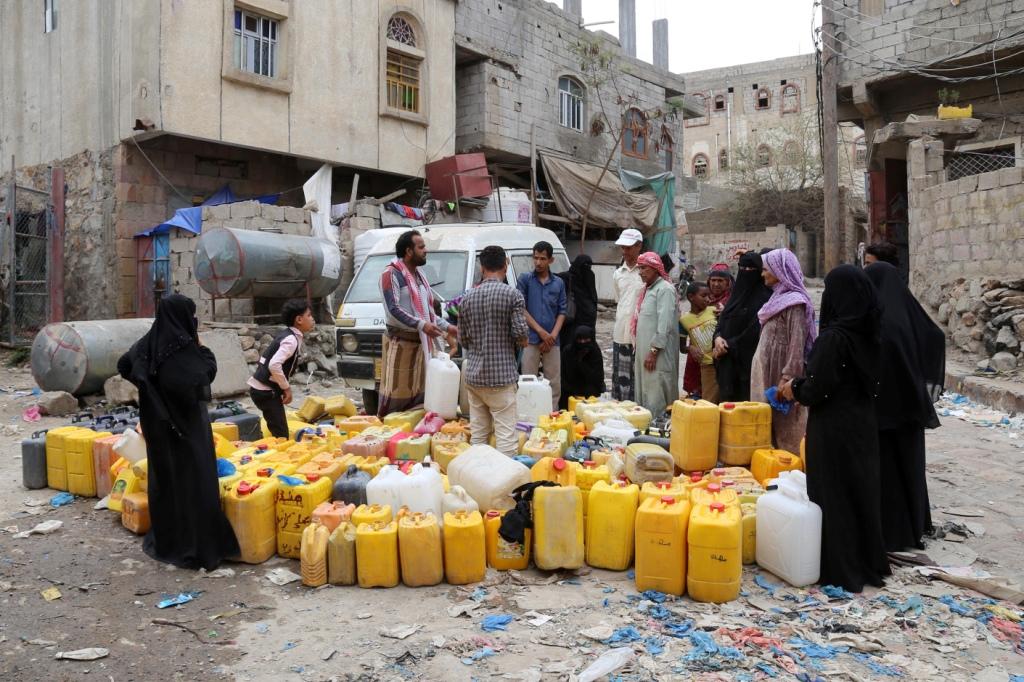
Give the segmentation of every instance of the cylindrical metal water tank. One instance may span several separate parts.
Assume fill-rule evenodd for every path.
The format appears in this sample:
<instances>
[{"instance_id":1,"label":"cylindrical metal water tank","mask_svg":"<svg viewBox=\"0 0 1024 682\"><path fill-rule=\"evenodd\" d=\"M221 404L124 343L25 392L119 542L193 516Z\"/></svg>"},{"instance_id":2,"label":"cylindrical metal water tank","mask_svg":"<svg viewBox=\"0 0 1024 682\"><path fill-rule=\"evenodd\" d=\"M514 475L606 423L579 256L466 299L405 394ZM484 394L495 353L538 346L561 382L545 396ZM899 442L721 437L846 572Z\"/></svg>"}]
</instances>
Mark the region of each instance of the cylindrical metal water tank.
<instances>
[{"instance_id":1,"label":"cylindrical metal water tank","mask_svg":"<svg viewBox=\"0 0 1024 682\"><path fill-rule=\"evenodd\" d=\"M194 266L195 277L203 290L218 297L294 298L308 295L315 298L332 294L340 279L341 262L338 247L326 239L229 228L215 228L202 233L196 246Z\"/></svg>"},{"instance_id":2,"label":"cylindrical metal water tank","mask_svg":"<svg viewBox=\"0 0 1024 682\"><path fill-rule=\"evenodd\" d=\"M52 323L39 330L32 344L30 362L33 376L38 386L45 391L66 391L75 395L85 395L101 391L106 380L117 373L117 360L140 338L150 329L154 320L149 318Z\"/></svg>"}]
</instances>

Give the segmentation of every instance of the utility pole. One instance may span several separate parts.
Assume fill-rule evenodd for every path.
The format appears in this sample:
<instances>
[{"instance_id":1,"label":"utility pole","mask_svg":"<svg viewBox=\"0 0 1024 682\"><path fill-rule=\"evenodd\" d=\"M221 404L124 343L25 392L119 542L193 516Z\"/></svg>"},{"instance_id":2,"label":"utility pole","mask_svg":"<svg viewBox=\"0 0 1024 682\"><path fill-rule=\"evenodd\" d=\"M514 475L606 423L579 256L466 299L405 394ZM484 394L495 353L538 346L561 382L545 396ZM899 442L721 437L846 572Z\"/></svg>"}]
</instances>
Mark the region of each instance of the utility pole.
<instances>
[{"instance_id":1,"label":"utility pole","mask_svg":"<svg viewBox=\"0 0 1024 682\"><path fill-rule=\"evenodd\" d=\"M836 25L832 4L833 0L821 0L822 24L823 58L821 95L823 108L822 133L823 148L822 152L824 195L823 199L824 221L824 261L826 273L840 264L842 257L840 222L838 177L837 112L837 95L839 50L835 39Z\"/></svg>"}]
</instances>

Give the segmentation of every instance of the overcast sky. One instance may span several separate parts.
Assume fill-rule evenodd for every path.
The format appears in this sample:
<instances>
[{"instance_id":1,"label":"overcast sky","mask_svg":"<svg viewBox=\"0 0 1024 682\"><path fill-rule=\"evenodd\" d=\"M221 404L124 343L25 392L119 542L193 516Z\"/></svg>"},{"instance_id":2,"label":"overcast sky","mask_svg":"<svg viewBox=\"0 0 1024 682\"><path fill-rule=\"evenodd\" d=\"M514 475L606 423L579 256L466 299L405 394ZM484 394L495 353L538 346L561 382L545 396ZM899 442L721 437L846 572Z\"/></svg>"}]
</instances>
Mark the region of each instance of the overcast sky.
<instances>
[{"instance_id":1,"label":"overcast sky","mask_svg":"<svg viewBox=\"0 0 1024 682\"><path fill-rule=\"evenodd\" d=\"M812 0L683 0L636 0L637 57L650 62L652 55L652 20L663 18L669 19L670 69L678 73L772 59L812 52ZM614 23L589 28L618 35L618 0L582 0L584 23L610 21ZM562 0L555 0L554 4L562 7Z\"/></svg>"}]
</instances>

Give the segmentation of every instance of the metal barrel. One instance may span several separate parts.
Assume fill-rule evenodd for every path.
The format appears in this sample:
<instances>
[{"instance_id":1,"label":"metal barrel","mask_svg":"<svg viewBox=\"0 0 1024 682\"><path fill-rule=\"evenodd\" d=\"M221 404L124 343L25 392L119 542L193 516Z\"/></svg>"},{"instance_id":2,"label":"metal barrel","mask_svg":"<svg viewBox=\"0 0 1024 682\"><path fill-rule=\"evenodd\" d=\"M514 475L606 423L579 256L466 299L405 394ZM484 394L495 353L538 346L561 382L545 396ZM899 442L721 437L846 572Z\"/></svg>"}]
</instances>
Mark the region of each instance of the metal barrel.
<instances>
[{"instance_id":1,"label":"metal barrel","mask_svg":"<svg viewBox=\"0 0 1024 682\"><path fill-rule=\"evenodd\" d=\"M313 298L327 296L334 291L340 280L341 262L338 247L329 241L319 238L228 228L216 228L203 232L198 241L195 252L194 272L201 289L216 297L303 298L308 295Z\"/></svg>"},{"instance_id":2,"label":"metal barrel","mask_svg":"<svg viewBox=\"0 0 1024 682\"><path fill-rule=\"evenodd\" d=\"M117 373L117 360L140 338L151 328L154 320L149 318L52 323L39 330L32 344L30 362L33 376L38 386L45 391L64 391L77 395L87 395L101 391L106 380Z\"/></svg>"}]
</instances>

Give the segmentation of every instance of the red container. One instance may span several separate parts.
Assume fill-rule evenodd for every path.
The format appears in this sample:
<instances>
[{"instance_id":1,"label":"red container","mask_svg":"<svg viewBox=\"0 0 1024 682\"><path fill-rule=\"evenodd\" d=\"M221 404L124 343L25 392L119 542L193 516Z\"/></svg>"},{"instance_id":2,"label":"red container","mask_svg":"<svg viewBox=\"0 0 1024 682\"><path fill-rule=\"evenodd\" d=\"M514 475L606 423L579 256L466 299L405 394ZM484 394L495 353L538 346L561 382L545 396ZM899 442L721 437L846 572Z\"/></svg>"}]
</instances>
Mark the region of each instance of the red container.
<instances>
[{"instance_id":1,"label":"red container","mask_svg":"<svg viewBox=\"0 0 1024 682\"><path fill-rule=\"evenodd\" d=\"M426 165L425 170L426 178L433 199L443 201L456 201L460 198L469 197L489 197L492 191L491 182L486 163L486 156L482 153L469 153L446 157Z\"/></svg>"}]
</instances>

